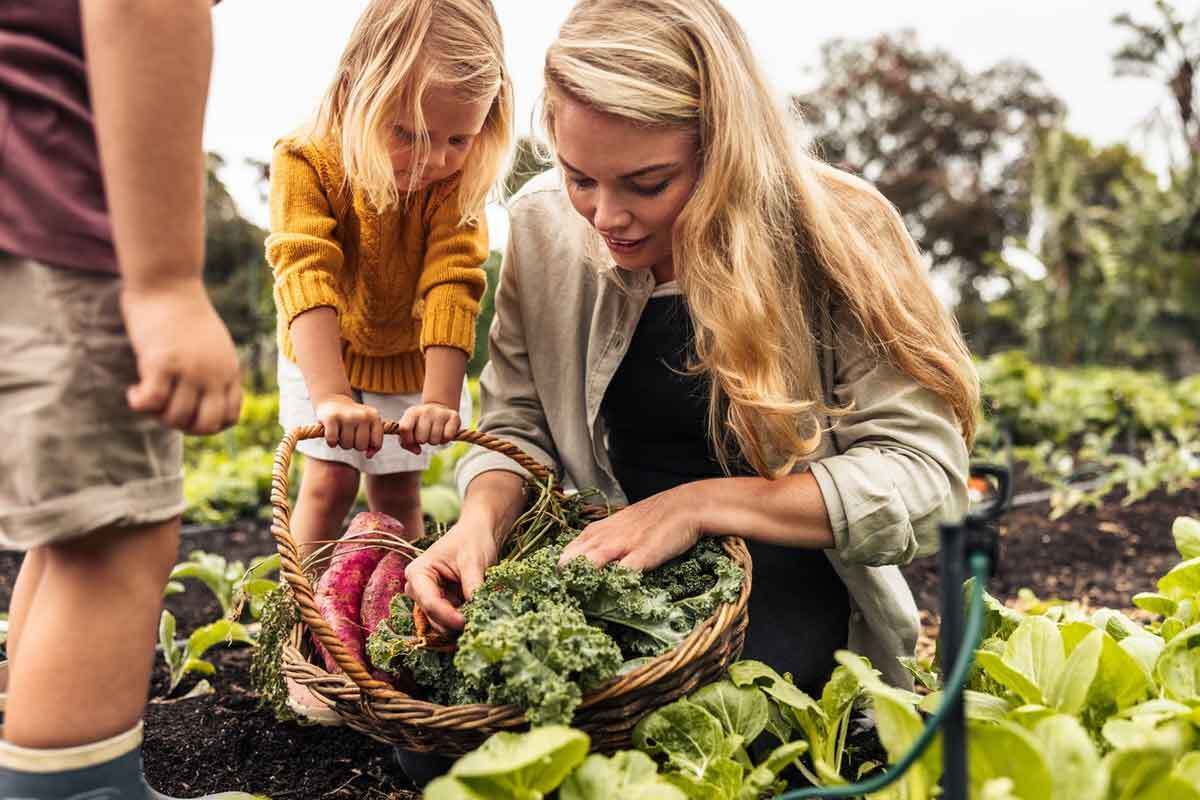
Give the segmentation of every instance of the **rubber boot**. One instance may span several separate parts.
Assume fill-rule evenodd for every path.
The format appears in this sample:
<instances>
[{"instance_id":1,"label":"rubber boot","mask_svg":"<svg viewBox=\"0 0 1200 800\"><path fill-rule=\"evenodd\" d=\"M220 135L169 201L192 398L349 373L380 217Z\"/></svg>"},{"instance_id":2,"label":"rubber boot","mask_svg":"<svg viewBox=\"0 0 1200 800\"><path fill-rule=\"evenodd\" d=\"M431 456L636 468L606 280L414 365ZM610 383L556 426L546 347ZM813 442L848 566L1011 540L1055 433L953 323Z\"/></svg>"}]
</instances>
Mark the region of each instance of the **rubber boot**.
<instances>
[{"instance_id":1,"label":"rubber boot","mask_svg":"<svg viewBox=\"0 0 1200 800\"><path fill-rule=\"evenodd\" d=\"M36 749L19 747L0 740L0 800L176 800L153 790L145 781L141 755L142 727L140 722L135 729L103 741L82 746L59 749ZM200 800L255 800L255 796L242 792L225 792L203 796Z\"/></svg>"}]
</instances>

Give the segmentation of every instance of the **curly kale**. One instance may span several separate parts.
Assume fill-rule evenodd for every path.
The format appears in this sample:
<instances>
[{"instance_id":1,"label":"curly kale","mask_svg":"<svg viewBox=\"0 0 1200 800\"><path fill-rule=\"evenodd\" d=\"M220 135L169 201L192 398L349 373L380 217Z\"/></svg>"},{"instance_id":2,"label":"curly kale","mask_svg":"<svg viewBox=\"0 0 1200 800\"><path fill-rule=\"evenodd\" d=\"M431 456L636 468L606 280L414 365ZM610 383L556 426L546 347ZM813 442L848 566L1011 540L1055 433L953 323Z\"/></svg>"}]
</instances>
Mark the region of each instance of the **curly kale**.
<instances>
[{"instance_id":1,"label":"curly kale","mask_svg":"<svg viewBox=\"0 0 1200 800\"><path fill-rule=\"evenodd\" d=\"M282 651L300 617L299 612L287 583L283 582L266 595L260 617L261 627L250 670L251 684L260 699L260 707L269 707L281 722L300 719L287 705L288 694L282 670Z\"/></svg>"},{"instance_id":2,"label":"curly kale","mask_svg":"<svg viewBox=\"0 0 1200 800\"><path fill-rule=\"evenodd\" d=\"M465 685L462 676L453 665L453 655L415 647L412 642L415 631L410 600L405 595L396 595L391 601L389 618L382 621L367 641L366 651L372 666L388 672L406 671L417 684L425 689L430 701L446 705L454 705L481 702L482 696L471 692Z\"/></svg>"},{"instance_id":3,"label":"curly kale","mask_svg":"<svg viewBox=\"0 0 1200 800\"><path fill-rule=\"evenodd\" d=\"M461 611L467 621L454 656L412 647L411 610L403 597L393 601L391 616L368 641L367 652L374 666L387 670L406 669L435 702L450 704L467 702L512 703L523 707L531 724L569 723L583 693L615 676L629 660L655 656L678 645L723 602L737 600L744 574L713 541L705 540L683 556L644 574L612 563L598 569L585 558L577 558L560 569L557 562L574 532L560 531L527 550L522 558L503 560L488 570L484 581Z\"/></svg>"},{"instance_id":4,"label":"curly kale","mask_svg":"<svg viewBox=\"0 0 1200 800\"><path fill-rule=\"evenodd\" d=\"M616 674L623 660L616 643L601 630L591 625L576 606L548 600L540 609L494 619L487 623L471 626L460 639L454 665L461 673L469 690L486 694L487 703L514 704L524 707L528 719L534 725L569 724L584 691L602 683Z\"/></svg>"}]
</instances>

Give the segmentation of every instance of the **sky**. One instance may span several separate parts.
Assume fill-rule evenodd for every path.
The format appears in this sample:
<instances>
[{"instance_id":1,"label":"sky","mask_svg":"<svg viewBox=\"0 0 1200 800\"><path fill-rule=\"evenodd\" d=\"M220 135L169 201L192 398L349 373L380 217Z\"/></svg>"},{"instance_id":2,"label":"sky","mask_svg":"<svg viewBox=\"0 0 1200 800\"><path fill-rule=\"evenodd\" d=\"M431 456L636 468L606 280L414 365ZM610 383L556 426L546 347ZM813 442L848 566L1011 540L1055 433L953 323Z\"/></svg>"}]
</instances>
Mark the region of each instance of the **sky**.
<instances>
[{"instance_id":1,"label":"sky","mask_svg":"<svg viewBox=\"0 0 1200 800\"><path fill-rule=\"evenodd\" d=\"M1130 140L1159 170L1165 166L1161 148L1142 132L1144 121L1168 99L1152 81L1114 77L1110 57L1124 39L1110 19L1124 10L1144 19L1152 19L1152 0L848 0L816 3L809 0L725 0L725 5L742 24L771 81L780 92L802 91L813 84L821 43L835 37L861 38L906 28L915 30L922 46L944 48L974 72L1013 58L1033 66L1068 107L1067 127L1101 144ZM213 9L215 56L204 138L205 149L222 154L228 165L222 176L244 215L263 226L267 216L252 170L242 165L247 157L268 161L273 140L308 118L329 81L345 41L366 0L226 0ZM542 57L574 0L495 0L516 89L518 133L528 132L541 84ZM489 210L494 248L502 246L507 229L499 209ZM1190 15L1200 10L1200 0L1177 0L1176 7Z\"/></svg>"}]
</instances>

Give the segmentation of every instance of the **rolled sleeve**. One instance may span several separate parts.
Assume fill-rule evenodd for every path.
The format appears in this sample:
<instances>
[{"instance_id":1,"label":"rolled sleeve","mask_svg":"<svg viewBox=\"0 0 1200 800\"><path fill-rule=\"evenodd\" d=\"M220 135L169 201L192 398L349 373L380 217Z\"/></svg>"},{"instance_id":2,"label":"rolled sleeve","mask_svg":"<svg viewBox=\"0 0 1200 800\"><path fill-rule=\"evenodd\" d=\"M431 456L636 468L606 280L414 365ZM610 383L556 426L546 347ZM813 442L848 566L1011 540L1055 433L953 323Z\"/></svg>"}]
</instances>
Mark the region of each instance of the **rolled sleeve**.
<instances>
[{"instance_id":1,"label":"rolled sleeve","mask_svg":"<svg viewBox=\"0 0 1200 800\"><path fill-rule=\"evenodd\" d=\"M853 410L835 421L832 433L840 453L813 463L810 468L826 503L838 553L846 562L868 566L902 564L937 551L939 522L961 516L966 511L969 455L953 412L947 403L864 345L861 337L848 337L839 342L835 400Z\"/></svg>"},{"instance_id":2,"label":"rolled sleeve","mask_svg":"<svg viewBox=\"0 0 1200 800\"><path fill-rule=\"evenodd\" d=\"M489 361L480 375L480 398L482 413L477 427L479 431L508 441L561 477L561 468L542 402L532 374L526 339L526 329L518 282L518 235L511 235L503 260L495 297L495 312L489 335ZM477 446L471 448L457 464L456 479L460 494L464 496L471 481L481 473L501 469L528 477L528 472L506 456Z\"/></svg>"}]
</instances>

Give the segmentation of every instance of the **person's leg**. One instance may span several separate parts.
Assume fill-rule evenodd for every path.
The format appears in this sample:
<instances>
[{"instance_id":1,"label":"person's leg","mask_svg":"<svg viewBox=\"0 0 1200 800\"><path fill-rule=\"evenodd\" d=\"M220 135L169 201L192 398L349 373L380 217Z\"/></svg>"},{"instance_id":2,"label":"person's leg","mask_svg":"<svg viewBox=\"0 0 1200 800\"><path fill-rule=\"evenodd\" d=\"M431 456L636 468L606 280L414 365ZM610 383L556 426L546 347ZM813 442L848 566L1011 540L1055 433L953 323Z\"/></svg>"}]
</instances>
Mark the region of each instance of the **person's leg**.
<instances>
[{"instance_id":1,"label":"person's leg","mask_svg":"<svg viewBox=\"0 0 1200 800\"><path fill-rule=\"evenodd\" d=\"M15 656L31 603L44 570L45 559L41 548L35 548L25 553L13 590L10 602L8 635L5 645L7 657L11 661Z\"/></svg>"},{"instance_id":2,"label":"person's leg","mask_svg":"<svg viewBox=\"0 0 1200 800\"><path fill-rule=\"evenodd\" d=\"M386 513L400 521L404 525L407 536L411 542L424 536L424 525L420 498L421 472L412 471L377 475L368 474L366 480L366 490L370 510Z\"/></svg>"},{"instance_id":3,"label":"person's leg","mask_svg":"<svg viewBox=\"0 0 1200 800\"><path fill-rule=\"evenodd\" d=\"M301 558L306 557L323 542L338 538L342 532L341 528L358 492L360 477L358 470L346 464L306 456L299 494L291 522L291 533L300 550Z\"/></svg>"},{"instance_id":4,"label":"person's leg","mask_svg":"<svg viewBox=\"0 0 1200 800\"><path fill-rule=\"evenodd\" d=\"M62 748L92 743L131 730L142 716L151 669L163 588L178 551L179 519L131 529L105 529L82 538L47 545L43 548L44 568L23 627L18 652L10 664L10 692L3 736L14 745L30 748Z\"/></svg>"}]
</instances>

